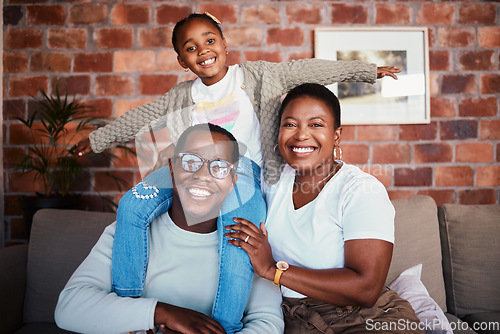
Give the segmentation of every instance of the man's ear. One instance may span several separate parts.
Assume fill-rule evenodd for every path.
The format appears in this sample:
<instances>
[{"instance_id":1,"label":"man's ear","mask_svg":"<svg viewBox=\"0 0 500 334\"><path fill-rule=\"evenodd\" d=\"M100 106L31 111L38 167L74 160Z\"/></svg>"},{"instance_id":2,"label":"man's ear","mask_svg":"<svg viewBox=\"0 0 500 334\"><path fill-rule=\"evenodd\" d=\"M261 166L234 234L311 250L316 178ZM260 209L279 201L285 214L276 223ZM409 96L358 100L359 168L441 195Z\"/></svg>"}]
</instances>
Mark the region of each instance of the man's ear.
<instances>
[{"instance_id":1,"label":"man's ear","mask_svg":"<svg viewBox=\"0 0 500 334\"><path fill-rule=\"evenodd\" d=\"M189 68L188 67L179 55L177 57L178 62L182 68L187 69L185 68Z\"/></svg>"}]
</instances>

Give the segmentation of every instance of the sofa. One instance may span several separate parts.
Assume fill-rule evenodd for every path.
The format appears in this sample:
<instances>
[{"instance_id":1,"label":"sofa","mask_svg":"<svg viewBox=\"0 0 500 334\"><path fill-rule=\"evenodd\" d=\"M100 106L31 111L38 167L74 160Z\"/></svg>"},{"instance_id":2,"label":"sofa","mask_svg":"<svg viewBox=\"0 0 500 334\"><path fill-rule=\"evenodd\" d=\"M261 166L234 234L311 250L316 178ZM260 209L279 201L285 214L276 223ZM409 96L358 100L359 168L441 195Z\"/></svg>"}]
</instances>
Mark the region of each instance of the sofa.
<instances>
[{"instance_id":1,"label":"sofa","mask_svg":"<svg viewBox=\"0 0 500 334\"><path fill-rule=\"evenodd\" d=\"M438 208L432 198L424 195L392 201L396 211L395 228L395 243L392 262L387 279L387 284L411 302L418 315L424 315L431 319L438 313L448 319L447 328L456 333L491 333L500 332L497 326L500 322L500 245L495 239L500 236L500 205L443 205ZM69 333L57 328L54 322L54 311L59 293L73 272L89 252L106 226L115 220L114 213L93 212L74 210L42 209L35 214L29 244L18 245L0 249L0 334L51 333ZM424 328L428 333L446 333L439 328L428 329L427 322Z\"/></svg>"}]
</instances>

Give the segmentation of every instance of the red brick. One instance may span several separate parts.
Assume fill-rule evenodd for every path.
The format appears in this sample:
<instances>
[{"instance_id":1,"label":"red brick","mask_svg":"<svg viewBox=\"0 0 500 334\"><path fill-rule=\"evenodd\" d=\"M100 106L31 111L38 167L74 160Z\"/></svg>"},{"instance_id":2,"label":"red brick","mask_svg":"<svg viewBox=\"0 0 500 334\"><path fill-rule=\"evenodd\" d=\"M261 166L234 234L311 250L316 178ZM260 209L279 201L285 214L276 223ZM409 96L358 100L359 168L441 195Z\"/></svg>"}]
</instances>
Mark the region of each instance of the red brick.
<instances>
[{"instance_id":1,"label":"red brick","mask_svg":"<svg viewBox=\"0 0 500 334\"><path fill-rule=\"evenodd\" d=\"M477 84L476 82L476 78L474 74L465 75L461 75L457 74L458 75L444 75L442 79L441 90L442 94L472 94L476 92L476 88Z\"/></svg>"},{"instance_id":2,"label":"red brick","mask_svg":"<svg viewBox=\"0 0 500 334\"><path fill-rule=\"evenodd\" d=\"M123 149L117 148L116 147L113 151L113 155L114 153L115 157L113 160L113 164L115 168L123 168L132 167L134 168L138 166L137 156Z\"/></svg>"},{"instance_id":3,"label":"red brick","mask_svg":"<svg viewBox=\"0 0 500 334\"><path fill-rule=\"evenodd\" d=\"M387 144L383 145L373 145L373 155L372 159L373 163L379 164L383 164L402 163L407 164L411 162L411 146L407 144Z\"/></svg>"},{"instance_id":4,"label":"red brick","mask_svg":"<svg viewBox=\"0 0 500 334\"><path fill-rule=\"evenodd\" d=\"M182 71L183 69L179 64L177 60L177 54L175 51L171 50L166 50L159 52L157 55L157 70L163 72L178 71Z\"/></svg>"},{"instance_id":5,"label":"red brick","mask_svg":"<svg viewBox=\"0 0 500 334\"><path fill-rule=\"evenodd\" d=\"M27 77L13 77L9 78L9 86L8 95L9 97L32 96L37 96L41 88L47 91L48 84L48 80L46 76L29 76Z\"/></svg>"},{"instance_id":6,"label":"red brick","mask_svg":"<svg viewBox=\"0 0 500 334\"><path fill-rule=\"evenodd\" d=\"M474 182L474 173L473 169L469 166L435 166L435 178L436 186L440 187L443 186L472 186Z\"/></svg>"},{"instance_id":7,"label":"red brick","mask_svg":"<svg viewBox=\"0 0 500 334\"><path fill-rule=\"evenodd\" d=\"M78 94L81 95L88 95L90 91L90 77L86 75L82 76L75 75L68 77L63 77L53 78L51 81L51 87L59 87L59 91L62 93L66 93L69 95L74 95Z\"/></svg>"},{"instance_id":8,"label":"red brick","mask_svg":"<svg viewBox=\"0 0 500 334\"><path fill-rule=\"evenodd\" d=\"M397 125L358 125L357 128L358 141L393 141L397 139Z\"/></svg>"},{"instance_id":9,"label":"red brick","mask_svg":"<svg viewBox=\"0 0 500 334\"><path fill-rule=\"evenodd\" d=\"M134 175L133 172L127 171L115 171L117 170L111 171L97 171L95 174L95 187L97 191L119 191L124 189L119 189L116 183L110 175L124 180L128 182L126 189L132 188L132 184L130 181L134 179Z\"/></svg>"},{"instance_id":10,"label":"red brick","mask_svg":"<svg viewBox=\"0 0 500 334\"><path fill-rule=\"evenodd\" d=\"M255 24L259 23L272 24L281 24L281 19L280 10L278 6L274 6L270 4L261 4L261 5L242 8L242 13L241 15L242 23L247 24Z\"/></svg>"},{"instance_id":11,"label":"red brick","mask_svg":"<svg viewBox=\"0 0 500 334\"><path fill-rule=\"evenodd\" d=\"M438 27L438 45L442 47L463 47L474 46L476 41L475 36L475 28L471 27Z\"/></svg>"},{"instance_id":12,"label":"red brick","mask_svg":"<svg viewBox=\"0 0 500 334\"><path fill-rule=\"evenodd\" d=\"M132 78L128 77L124 77L116 75L108 75L104 76L98 76L95 81L95 95L100 96L134 94L134 83Z\"/></svg>"},{"instance_id":13,"label":"red brick","mask_svg":"<svg viewBox=\"0 0 500 334\"><path fill-rule=\"evenodd\" d=\"M159 24L174 24L186 17L192 12L192 7L190 6L173 5L169 4L165 4L156 8L156 22Z\"/></svg>"},{"instance_id":14,"label":"red brick","mask_svg":"<svg viewBox=\"0 0 500 334\"><path fill-rule=\"evenodd\" d=\"M481 81L480 90L482 94L496 94L500 93L500 74L483 74L485 75L481 75Z\"/></svg>"},{"instance_id":15,"label":"red brick","mask_svg":"<svg viewBox=\"0 0 500 334\"><path fill-rule=\"evenodd\" d=\"M436 122L432 122L428 124L411 124L403 125L405 124L400 125L399 130L399 140L411 141L424 140L431 140L436 139L437 133L437 126Z\"/></svg>"},{"instance_id":16,"label":"red brick","mask_svg":"<svg viewBox=\"0 0 500 334\"><path fill-rule=\"evenodd\" d=\"M411 186L415 187L424 186L432 186L432 169L428 167L423 167L414 169L412 168L396 168L394 172L394 186L398 187L403 186Z\"/></svg>"},{"instance_id":17,"label":"red brick","mask_svg":"<svg viewBox=\"0 0 500 334\"><path fill-rule=\"evenodd\" d=\"M415 196L415 191L413 190L389 190L388 193L389 197L391 201L401 199L409 198Z\"/></svg>"},{"instance_id":18,"label":"red brick","mask_svg":"<svg viewBox=\"0 0 500 334\"><path fill-rule=\"evenodd\" d=\"M436 117L452 117L456 116L456 108L454 100L438 97L431 97L430 103L431 105L431 118Z\"/></svg>"},{"instance_id":19,"label":"red brick","mask_svg":"<svg viewBox=\"0 0 500 334\"><path fill-rule=\"evenodd\" d=\"M468 142L466 143L461 143L457 144L456 149L456 162L493 162L494 152L494 148L492 144L483 142Z\"/></svg>"},{"instance_id":20,"label":"red brick","mask_svg":"<svg viewBox=\"0 0 500 334\"><path fill-rule=\"evenodd\" d=\"M498 27L478 27L478 32L479 46L482 47L489 47L496 48L500 47L500 28Z\"/></svg>"},{"instance_id":21,"label":"red brick","mask_svg":"<svg viewBox=\"0 0 500 334\"><path fill-rule=\"evenodd\" d=\"M336 4L331 4L331 22L337 24L353 23L358 24L364 24L368 23L368 11L367 7L360 5Z\"/></svg>"},{"instance_id":22,"label":"red brick","mask_svg":"<svg viewBox=\"0 0 500 334\"><path fill-rule=\"evenodd\" d=\"M118 100L114 103L115 109L115 117L117 118L119 117L129 110L136 107L141 106L148 103L153 101L156 98L152 97L150 98L143 99L137 100Z\"/></svg>"},{"instance_id":23,"label":"red brick","mask_svg":"<svg viewBox=\"0 0 500 334\"><path fill-rule=\"evenodd\" d=\"M117 4L112 8L111 13L111 21L113 25L139 24L144 24L149 23L150 6L146 4L140 5L133 5Z\"/></svg>"},{"instance_id":24,"label":"red brick","mask_svg":"<svg viewBox=\"0 0 500 334\"><path fill-rule=\"evenodd\" d=\"M142 48L152 48L156 47L165 48L172 48L173 46L171 41L172 33L173 28L169 27L155 27L151 28L147 28L139 29L139 43Z\"/></svg>"},{"instance_id":25,"label":"red brick","mask_svg":"<svg viewBox=\"0 0 500 334\"><path fill-rule=\"evenodd\" d=\"M19 99L9 100L4 98L2 104L3 120L9 120L14 119L15 116L20 117L25 117L26 104L24 100L23 99Z\"/></svg>"},{"instance_id":26,"label":"red brick","mask_svg":"<svg viewBox=\"0 0 500 334\"><path fill-rule=\"evenodd\" d=\"M464 4L459 7L459 24L495 24L496 20L496 12L497 6L494 4Z\"/></svg>"},{"instance_id":27,"label":"red brick","mask_svg":"<svg viewBox=\"0 0 500 334\"><path fill-rule=\"evenodd\" d=\"M267 44L270 45L274 44L278 44L282 46L303 46L305 39L304 32L301 28L295 27L297 28L269 28L267 31Z\"/></svg>"},{"instance_id":28,"label":"red brick","mask_svg":"<svg viewBox=\"0 0 500 334\"><path fill-rule=\"evenodd\" d=\"M440 121L440 136L441 140L467 139L468 138L477 138L478 134L478 127L477 120L454 120L450 121Z\"/></svg>"},{"instance_id":29,"label":"red brick","mask_svg":"<svg viewBox=\"0 0 500 334\"><path fill-rule=\"evenodd\" d=\"M86 45L86 41L87 35L85 29L50 29L48 32L48 45L50 48L73 49L84 49Z\"/></svg>"},{"instance_id":30,"label":"red brick","mask_svg":"<svg viewBox=\"0 0 500 334\"><path fill-rule=\"evenodd\" d=\"M111 118L113 110L113 101L109 99L94 99L90 100L80 101L82 104L90 108L90 113L89 113L91 117L102 118L108 119Z\"/></svg>"},{"instance_id":31,"label":"red brick","mask_svg":"<svg viewBox=\"0 0 500 334\"><path fill-rule=\"evenodd\" d=\"M452 25L455 23L454 14L454 4L423 4L420 10L417 15L416 20L417 24L422 25Z\"/></svg>"},{"instance_id":32,"label":"red brick","mask_svg":"<svg viewBox=\"0 0 500 334\"><path fill-rule=\"evenodd\" d=\"M177 80L177 76L171 75L141 75L139 83L139 93L145 95L162 95L169 90L176 84Z\"/></svg>"},{"instance_id":33,"label":"red brick","mask_svg":"<svg viewBox=\"0 0 500 334\"><path fill-rule=\"evenodd\" d=\"M448 50L430 50L429 53L429 62L430 70L433 71L447 71L450 69L449 52Z\"/></svg>"},{"instance_id":34,"label":"red brick","mask_svg":"<svg viewBox=\"0 0 500 334\"><path fill-rule=\"evenodd\" d=\"M34 138L32 134L27 127L19 122L8 125L9 130L6 134L8 141L8 145L17 145L30 144L34 143ZM37 130L41 128L41 123L34 123L33 128Z\"/></svg>"},{"instance_id":35,"label":"red brick","mask_svg":"<svg viewBox=\"0 0 500 334\"><path fill-rule=\"evenodd\" d=\"M263 34L261 29L257 27L232 27L225 30L225 36L227 43L229 47L248 46L261 46L263 42L262 37Z\"/></svg>"},{"instance_id":36,"label":"red brick","mask_svg":"<svg viewBox=\"0 0 500 334\"><path fill-rule=\"evenodd\" d=\"M453 151L451 145L444 143L431 143L427 144L419 144L414 147L415 152L414 157L415 163L445 162L451 162L453 158Z\"/></svg>"},{"instance_id":37,"label":"red brick","mask_svg":"<svg viewBox=\"0 0 500 334\"><path fill-rule=\"evenodd\" d=\"M282 61L282 57L280 51L271 51L267 52L263 51L248 51L244 53L245 61L254 61L263 60L271 62L280 62Z\"/></svg>"},{"instance_id":38,"label":"red brick","mask_svg":"<svg viewBox=\"0 0 500 334\"><path fill-rule=\"evenodd\" d=\"M359 166L361 170L375 177L376 178L387 188L391 186L392 176L394 173L393 166L391 165L370 165L368 166Z\"/></svg>"},{"instance_id":39,"label":"red brick","mask_svg":"<svg viewBox=\"0 0 500 334\"><path fill-rule=\"evenodd\" d=\"M466 51L461 54L460 59L460 69L464 71L481 71L494 69L494 62L493 58L494 52L493 50L481 50L477 51Z\"/></svg>"},{"instance_id":40,"label":"red brick","mask_svg":"<svg viewBox=\"0 0 500 334\"><path fill-rule=\"evenodd\" d=\"M484 140L499 140L500 138L500 119L496 119L492 120L481 120L480 123L480 138Z\"/></svg>"},{"instance_id":41,"label":"red brick","mask_svg":"<svg viewBox=\"0 0 500 334\"><path fill-rule=\"evenodd\" d=\"M69 20L71 24L80 25L88 25L102 23L105 21L108 15L108 6L105 4L79 4L71 6L70 11L70 18Z\"/></svg>"},{"instance_id":42,"label":"red brick","mask_svg":"<svg viewBox=\"0 0 500 334\"><path fill-rule=\"evenodd\" d=\"M3 167L6 169L12 168L16 168L21 161L23 156L25 153L25 149L16 147L14 148L10 147L4 147L3 152Z\"/></svg>"},{"instance_id":43,"label":"red brick","mask_svg":"<svg viewBox=\"0 0 500 334\"><path fill-rule=\"evenodd\" d=\"M358 140L356 138L357 126L353 125L343 125L342 128L342 135L341 137L343 142L354 141Z\"/></svg>"},{"instance_id":44,"label":"red brick","mask_svg":"<svg viewBox=\"0 0 500 334\"><path fill-rule=\"evenodd\" d=\"M469 190L460 190L458 193L458 203L467 205L488 204L496 204L495 195L495 189L471 189Z\"/></svg>"},{"instance_id":45,"label":"red brick","mask_svg":"<svg viewBox=\"0 0 500 334\"><path fill-rule=\"evenodd\" d=\"M431 96L434 95L438 95L439 93L439 88L440 84L439 84L438 80L440 77L440 75L431 72L429 76L430 88L430 92Z\"/></svg>"},{"instance_id":46,"label":"red brick","mask_svg":"<svg viewBox=\"0 0 500 334\"><path fill-rule=\"evenodd\" d=\"M128 48L132 47L133 43L133 32L131 28L104 28L100 29L95 29L95 40L96 44L99 48L106 49L121 49Z\"/></svg>"},{"instance_id":47,"label":"red brick","mask_svg":"<svg viewBox=\"0 0 500 334\"><path fill-rule=\"evenodd\" d=\"M423 195L432 197L436 203L437 206L448 203L450 204L454 204L455 202L455 191L453 190L444 190L430 189L427 189L423 190L419 190L417 194L419 195Z\"/></svg>"},{"instance_id":48,"label":"red brick","mask_svg":"<svg viewBox=\"0 0 500 334\"><path fill-rule=\"evenodd\" d=\"M499 162L500 162L500 142L498 145L497 143L496 150L496 161Z\"/></svg>"},{"instance_id":49,"label":"red brick","mask_svg":"<svg viewBox=\"0 0 500 334\"><path fill-rule=\"evenodd\" d=\"M295 52L289 53L288 60L292 60L307 59L315 57L312 51L313 50L304 50L300 52Z\"/></svg>"},{"instance_id":50,"label":"red brick","mask_svg":"<svg viewBox=\"0 0 500 334\"><path fill-rule=\"evenodd\" d=\"M240 51L229 51L228 55L226 57L226 65L229 66L242 63L242 55Z\"/></svg>"},{"instance_id":51,"label":"red brick","mask_svg":"<svg viewBox=\"0 0 500 334\"><path fill-rule=\"evenodd\" d=\"M66 11L64 7L59 5L32 5L26 7L26 16L27 24L31 26L42 25L64 25L66 20Z\"/></svg>"},{"instance_id":52,"label":"red brick","mask_svg":"<svg viewBox=\"0 0 500 334\"><path fill-rule=\"evenodd\" d=\"M42 47L43 43L43 35L41 31L37 29L9 29L4 31L4 50L27 49L37 49Z\"/></svg>"},{"instance_id":53,"label":"red brick","mask_svg":"<svg viewBox=\"0 0 500 334\"><path fill-rule=\"evenodd\" d=\"M319 24L323 21L322 15L322 11L323 5L317 4L292 4L286 6L286 12L288 24L300 23L309 24Z\"/></svg>"},{"instance_id":54,"label":"red brick","mask_svg":"<svg viewBox=\"0 0 500 334\"><path fill-rule=\"evenodd\" d=\"M26 52L3 52L3 73L22 73L27 71L28 63L28 57Z\"/></svg>"},{"instance_id":55,"label":"red brick","mask_svg":"<svg viewBox=\"0 0 500 334\"><path fill-rule=\"evenodd\" d=\"M113 53L76 53L74 56L74 72L113 72Z\"/></svg>"},{"instance_id":56,"label":"red brick","mask_svg":"<svg viewBox=\"0 0 500 334\"><path fill-rule=\"evenodd\" d=\"M411 23L410 7L400 4L377 4L376 7L376 13L375 24L402 24L406 25Z\"/></svg>"},{"instance_id":57,"label":"red brick","mask_svg":"<svg viewBox=\"0 0 500 334\"><path fill-rule=\"evenodd\" d=\"M343 156L342 160L348 163L353 164L367 164L369 159L370 151L369 146L366 145L348 144L341 145L343 152Z\"/></svg>"},{"instance_id":58,"label":"red brick","mask_svg":"<svg viewBox=\"0 0 500 334\"><path fill-rule=\"evenodd\" d=\"M16 25L20 22L24 15L22 10L23 10L21 6L17 5L12 6L4 5L3 8L3 23L6 25L11 25L15 26Z\"/></svg>"},{"instance_id":59,"label":"red brick","mask_svg":"<svg viewBox=\"0 0 500 334\"><path fill-rule=\"evenodd\" d=\"M467 98L460 101L459 108L459 115L465 117L470 117L495 116L497 113L497 101L495 97L487 97L485 98Z\"/></svg>"},{"instance_id":60,"label":"red brick","mask_svg":"<svg viewBox=\"0 0 500 334\"><path fill-rule=\"evenodd\" d=\"M155 52L151 50L147 50L145 51L116 51L114 54L114 72L151 72L155 70Z\"/></svg>"},{"instance_id":61,"label":"red brick","mask_svg":"<svg viewBox=\"0 0 500 334\"><path fill-rule=\"evenodd\" d=\"M208 12L216 17L223 25L229 23L233 24L238 22L238 6L234 4L218 4L213 2L208 4L199 4L199 12L201 13Z\"/></svg>"},{"instance_id":62,"label":"red brick","mask_svg":"<svg viewBox=\"0 0 500 334\"><path fill-rule=\"evenodd\" d=\"M57 52L33 52L31 55L30 70L34 72L69 72L71 69L71 58L68 54Z\"/></svg>"}]
</instances>

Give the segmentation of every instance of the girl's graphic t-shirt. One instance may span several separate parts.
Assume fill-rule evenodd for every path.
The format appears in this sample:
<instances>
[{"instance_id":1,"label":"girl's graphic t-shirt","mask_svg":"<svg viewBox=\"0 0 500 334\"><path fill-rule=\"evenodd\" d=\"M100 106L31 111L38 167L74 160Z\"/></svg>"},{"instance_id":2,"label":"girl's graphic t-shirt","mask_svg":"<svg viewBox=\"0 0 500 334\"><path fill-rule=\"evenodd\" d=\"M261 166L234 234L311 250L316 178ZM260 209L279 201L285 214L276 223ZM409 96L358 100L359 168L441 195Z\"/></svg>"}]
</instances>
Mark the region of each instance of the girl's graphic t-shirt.
<instances>
[{"instance_id":1,"label":"girl's graphic t-shirt","mask_svg":"<svg viewBox=\"0 0 500 334\"><path fill-rule=\"evenodd\" d=\"M239 143L243 143L246 148L244 155L254 161L260 166L262 166L262 159L260 133L260 125L250 100L243 88L243 72L239 65L234 65L229 67L227 72L223 79L213 85L207 86L197 77L192 86L192 96L195 102L196 106L193 111L193 124L208 123L219 125L232 133Z\"/></svg>"}]
</instances>

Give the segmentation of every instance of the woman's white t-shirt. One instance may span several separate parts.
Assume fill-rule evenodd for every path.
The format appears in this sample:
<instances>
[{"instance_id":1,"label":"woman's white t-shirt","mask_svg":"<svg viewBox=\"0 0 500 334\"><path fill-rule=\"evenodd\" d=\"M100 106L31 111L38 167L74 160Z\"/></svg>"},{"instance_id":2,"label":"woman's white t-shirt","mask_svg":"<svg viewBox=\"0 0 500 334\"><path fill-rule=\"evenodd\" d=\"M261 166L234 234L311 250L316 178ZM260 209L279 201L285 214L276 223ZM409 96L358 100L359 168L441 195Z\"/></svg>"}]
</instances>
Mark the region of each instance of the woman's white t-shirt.
<instances>
[{"instance_id":1,"label":"woman's white t-shirt","mask_svg":"<svg viewBox=\"0 0 500 334\"><path fill-rule=\"evenodd\" d=\"M264 187L265 196L268 206L268 213L266 223L269 241L273 251L273 256L276 261L284 260L293 265L314 269L340 268L344 267L344 242L353 239L379 239L394 243L394 218L395 212L384 186L374 177L362 171L358 167L344 163L338 172L330 179L317 197L311 202L296 210L293 203L292 194L296 171L286 164L279 182L271 186ZM306 296L282 286L282 294L286 297L302 298Z\"/></svg>"},{"instance_id":2,"label":"woman's white t-shirt","mask_svg":"<svg viewBox=\"0 0 500 334\"><path fill-rule=\"evenodd\" d=\"M207 86L198 77L194 82L192 86L192 96L196 105L193 111L192 119L194 124L205 123L210 123L218 125L231 132L239 143L243 143L246 147L244 155L262 167L262 158L260 132L260 126L259 121L254 111L253 106L248 95L243 88L243 71L239 65L233 65L229 67L227 72L223 79L213 85Z\"/></svg>"}]
</instances>

